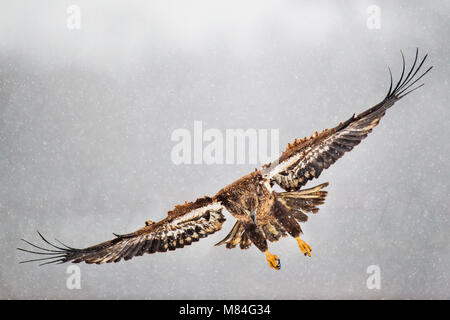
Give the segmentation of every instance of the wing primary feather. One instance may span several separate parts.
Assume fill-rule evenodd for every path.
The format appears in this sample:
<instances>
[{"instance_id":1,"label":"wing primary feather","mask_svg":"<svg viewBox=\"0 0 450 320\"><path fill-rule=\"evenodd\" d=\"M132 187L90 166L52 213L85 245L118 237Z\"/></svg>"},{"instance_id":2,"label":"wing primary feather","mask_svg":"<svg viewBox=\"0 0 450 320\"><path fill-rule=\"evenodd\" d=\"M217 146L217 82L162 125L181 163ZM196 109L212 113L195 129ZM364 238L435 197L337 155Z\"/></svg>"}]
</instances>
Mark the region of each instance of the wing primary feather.
<instances>
[{"instance_id":1,"label":"wing primary feather","mask_svg":"<svg viewBox=\"0 0 450 320\"><path fill-rule=\"evenodd\" d=\"M402 51L399 52L401 52L402 60L402 72L400 77L393 91L393 93L395 93L399 87L403 79L404 74L405 70L406 63L405 60L404 55Z\"/></svg>"},{"instance_id":2,"label":"wing primary feather","mask_svg":"<svg viewBox=\"0 0 450 320\"><path fill-rule=\"evenodd\" d=\"M66 250L73 251L79 250L78 249L70 247L66 245L57 239L55 237L55 241L56 241L68 249L64 249Z\"/></svg>"},{"instance_id":3,"label":"wing primary feather","mask_svg":"<svg viewBox=\"0 0 450 320\"><path fill-rule=\"evenodd\" d=\"M20 264L32 262L39 261L47 260L52 259L56 259L65 257L65 255L58 255L60 256L55 256L42 258L27 260L19 262Z\"/></svg>"},{"instance_id":4,"label":"wing primary feather","mask_svg":"<svg viewBox=\"0 0 450 320\"><path fill-rule=\"evenodd\" d=\"M434 67L432 66L430 67L419 77L406 87L400 91L401 92L395 93L399 96L400 95L412 86L424 76ZM407 94L403 95L404 96ZM410 92L412 92L411 90Z\"/></svg>"},{"instance_id":5,"label":"wing primary feather","mask_svg":"<svg viewBox=\"0 0 450 320\"><path fill-rule=\"evenodd\" d=\"M385 98L385 99L389 97L391 95L391 91L393 86L393 79L392 72L389 66L388 68L390 76L390 86L387 94Z\"/></svg>"},{"instance_id":6,"label":"wing primary feather","mask_svg":"<svg viewBox=\"0 0 450 320\"><path fill-rule=\"evenodd\" d=\"M44 242L45 242L51 246L57 249L65 251L66 249L59 247L53 244L44 238L40 232L38 230L37 232Z\"/></svg>"},{"instance_id":7,"label":"wing primary feather","mask_svg":"<svg viewBox=\"0 0 450 320\"><path fill-rule=\"evenodd\" d=\"M41 266L51 264L60 264L65 262L64 258L63 258L56 260L43 263L39 264L39 266ZM60 263L57 263L58 262Z\"/></svg>"},{"instance_id":8,"label":"wing primary feather","mask_svg":"<svg viewBox=\"0 0 450 320\"><path fill-rule=\"evenodd\" d=\"M43 255L50 255L54 256L62 253L60 252L40 252L28 250L21 248L16 248L16 249L24 252L36 254Z\"/></svg>"},{"instance_id":9,"label":"wing primary feather","mask_svg":"<svg viewBox=\"0 0 450 320\"><path fill-rule=\"evenodd\" d=\"M404 88L405 83L410 80L409 79L409 78L412 73L413 72L418 59L418 53L419 51L417 47L416 49L415 58L412 66L404 81L400 87L398 88L400 91L403 86Z\"/></svg>"},{"instance_id":10,"label":"wing primary feather","mask_svg":"<svg viewBox=\"0 0 450 320\"><path fill-rule=\"evenodd\" d=\"M417 86L417 87L414 88L399 96L399 99L404 97L414 91L418 89L423 86L424 86L424 83L421 83L423 84Z\"/></svg>"},{"instance_id":11,"label":"wing primary feather","mask_svg":"<svg viewBox=\"0 0 450 320\"><path fill-rule=\"evenodd\" d=\"M50 252L52 252L59 253L60 251L48 249L49 248L38 247L40 246L35 245L28 241L24 239L20 239L35 248Z\"/></svg>"}]
</instances>

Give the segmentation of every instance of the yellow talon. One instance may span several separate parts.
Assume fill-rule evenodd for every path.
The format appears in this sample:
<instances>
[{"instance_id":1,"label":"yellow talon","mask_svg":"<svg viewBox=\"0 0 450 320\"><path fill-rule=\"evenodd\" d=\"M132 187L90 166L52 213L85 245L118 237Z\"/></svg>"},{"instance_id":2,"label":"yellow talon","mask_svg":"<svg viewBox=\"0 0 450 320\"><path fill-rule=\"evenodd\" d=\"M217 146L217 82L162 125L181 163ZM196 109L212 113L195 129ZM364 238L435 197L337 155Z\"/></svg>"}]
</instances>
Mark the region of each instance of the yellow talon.
<instances>
[{"instance_id":1,"label":"yellow talon","mask_svg":"<svg viewBox=\"0 0 450 320\"><path fill-rule=\"evenodd\" d=\"M311 254L312 248L304 241L298 237L296 237L296 239L298 243L300 249L305 256L308 255L310 258Z\"/></svg>"},{"instance_id":2,"label":"yellow talon","mask_svg":"<svg viewBox=\"0 0 450 320\"><path fill-rule=\"evenodd\" d=\"M278 256L271 254L267 249L265 252L266 258L268 262L270 267L274 269L279 270L281 267L280 260L278 257Z\"/></svg>"}]
</instances>

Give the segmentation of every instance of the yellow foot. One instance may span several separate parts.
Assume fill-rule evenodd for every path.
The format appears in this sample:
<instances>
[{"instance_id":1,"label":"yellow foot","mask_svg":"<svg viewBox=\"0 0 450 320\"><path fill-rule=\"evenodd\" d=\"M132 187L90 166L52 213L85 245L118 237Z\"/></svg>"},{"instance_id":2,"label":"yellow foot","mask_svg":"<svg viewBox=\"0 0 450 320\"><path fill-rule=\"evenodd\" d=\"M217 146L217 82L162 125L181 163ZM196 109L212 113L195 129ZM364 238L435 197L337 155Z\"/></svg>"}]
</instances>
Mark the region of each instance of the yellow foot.
<instances>
[{"instance_id":1,"label":"yellow foot","mask_svg":"<svg viewBox=\"0 0 450 320\"><path fill-rule=\"evenodd\" d=\"M296 237L296 239L298 243L300 249L305 256L311 256L311 252L312 250L310 246L304 241L298 237Z\"/></svg>"},{"instance_id":2,"label":"yellow foot","mask_svg":"<svg viewBox=\"0 0 450 320\"><path fill-rule=\"evenodd\" d=\"M274 269L279 270L281 267L280 260L278 257L278 256L271 254L267 249L265 252L267 261L268 261L270 267Z\"/></svg>"}]
</instances>

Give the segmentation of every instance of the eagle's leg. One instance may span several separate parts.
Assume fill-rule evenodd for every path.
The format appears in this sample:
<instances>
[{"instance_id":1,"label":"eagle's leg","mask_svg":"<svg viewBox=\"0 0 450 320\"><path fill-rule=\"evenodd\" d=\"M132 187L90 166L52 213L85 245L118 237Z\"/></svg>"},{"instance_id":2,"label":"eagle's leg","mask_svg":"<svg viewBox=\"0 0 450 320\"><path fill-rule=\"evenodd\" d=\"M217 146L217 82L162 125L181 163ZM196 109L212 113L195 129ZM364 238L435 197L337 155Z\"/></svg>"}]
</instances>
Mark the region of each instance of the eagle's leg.
<instances>
[{"instance_id":1,"label":"eagle's leg","mask_svg":"<svg viewBox=\"0 0 450 320\"><path fill-rule=\"evenodd\" d=\"M299 239L301 238L297 236L295 239L296 239L299 247L302 252L305 256L311 256L311 253L312 249L309 244L304 241L305 240Z\"/></svg>"},{"instance_id":2,"label":"eagle's leg","mask_svg":"<svg viewBox=\"0 0 450 320\"><path fill-rule=\"evenodd\" d=\"M270 253L268 249L267 241L263 231L254 223L249 223L245 225L245 232L248 236L252 242L260 251L265 253L267 261L270 267L274 269L279 270L281 267L280 259L275 255Z\"/></svg>"}]
</instances>

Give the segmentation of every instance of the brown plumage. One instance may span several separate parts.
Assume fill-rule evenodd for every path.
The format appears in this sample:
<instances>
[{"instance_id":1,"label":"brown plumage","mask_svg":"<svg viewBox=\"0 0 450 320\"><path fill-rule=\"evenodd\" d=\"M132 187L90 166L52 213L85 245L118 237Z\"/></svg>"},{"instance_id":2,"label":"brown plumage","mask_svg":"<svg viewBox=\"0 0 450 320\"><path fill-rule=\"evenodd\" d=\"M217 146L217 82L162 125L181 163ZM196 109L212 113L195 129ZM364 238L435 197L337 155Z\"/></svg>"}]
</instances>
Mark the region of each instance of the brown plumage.
<instances>
[{"instance_id":1,"label":"brown plumage","mask_svg":"<svg viewBox=\"0 0 450 320\"><path fill-rule=\"evenodd\" d=\"M186 246L220 230L225 220L222 210L226 209L237 220L230 232L217 245L225 244L228 249L238 246L242 249L248 249L252 243L265 254L271 268L280 269L279 258L268 251L267 241L277 241L288 234L297 239L300 248L305 255L311 255L311 247L299 238L302 231L298 222L306 222L308 218L307 213L317 213L320 205L324 203L327 192L323 190L329 183L325 183L309 189L301 189L308 181L319 177L322 171L326 169L361 142L379 122L389 108L396 102L421 86L413 87L432 67L419 76L418 72L426 60L427 54L418 64L418 49L414 61L406 76L405 60L402 52L403 67L400 78L394 86L390 71L391 81L389 90L385 98L378 104L362 113L355 115L331 129L326 129L320 133L316 132L309 138L297 139L289 145L278 160L235 181L218 192L215 196L200 198L195 201L176 206L165 219L158 222L147 221L144 227L132 233L120 235L113 239L84 249L75 249L62 244L58 246L49 242L39 233L42 239L50 248L41 247L24 240L28 244L38 250L18 249L26 252L46 256L42 258L24 261L42 261L42 264L71 262L102 263L116 262L149 253L172 251ZM276 183L287 192L276 192L272 187Z\"/></svg>"}]
</instances>

